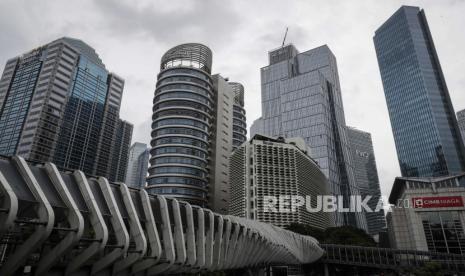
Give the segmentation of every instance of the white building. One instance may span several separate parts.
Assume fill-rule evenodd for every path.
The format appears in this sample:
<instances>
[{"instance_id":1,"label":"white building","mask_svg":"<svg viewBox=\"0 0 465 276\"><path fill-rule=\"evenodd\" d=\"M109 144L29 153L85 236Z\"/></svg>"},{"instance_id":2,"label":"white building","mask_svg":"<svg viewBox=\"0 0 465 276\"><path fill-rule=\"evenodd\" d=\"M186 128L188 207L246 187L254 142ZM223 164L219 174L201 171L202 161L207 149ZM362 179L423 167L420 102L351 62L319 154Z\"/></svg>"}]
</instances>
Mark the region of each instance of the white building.
<instances>
[{"instance_id":1,"label":"white building","mask_svg":"<svg viewBox=\"0 0 465 276\"><path fill-rule=\"evenodd\" d=\"M292 223L302 223L323 229L333 225L330 214L321 212L315 213L308 212L303 205L294 212L272 212L264 210L265 196L311 196L314 200L311 206L316 208L316 196L329 194L328 189L328 183L325 176L317 164L308 154L308 150L303 139L299 138L291 138L287 139L281 138L276 139L256 134L250 141L246 142L236 149L231 157L230 166L231 200L229 214L273 224L279 226L286 226Z\"/></svg>"},{"instance_id":2,"label":"white building","mask_svg":"<svg viewBox=\"0 0 465 276\"><path fill-rule=\"evenodd\" d=\"M465 236L464 232L465 224L465 209L464 205L465 189L464 185L465 177L465 173L460 175L432 178L412 178L396 177L388 202L395 205L387 215L387 219L390 242L392 247L399 249L405 249L451 253L460 254L465 254Z\"/></svg>"}]
</instances>

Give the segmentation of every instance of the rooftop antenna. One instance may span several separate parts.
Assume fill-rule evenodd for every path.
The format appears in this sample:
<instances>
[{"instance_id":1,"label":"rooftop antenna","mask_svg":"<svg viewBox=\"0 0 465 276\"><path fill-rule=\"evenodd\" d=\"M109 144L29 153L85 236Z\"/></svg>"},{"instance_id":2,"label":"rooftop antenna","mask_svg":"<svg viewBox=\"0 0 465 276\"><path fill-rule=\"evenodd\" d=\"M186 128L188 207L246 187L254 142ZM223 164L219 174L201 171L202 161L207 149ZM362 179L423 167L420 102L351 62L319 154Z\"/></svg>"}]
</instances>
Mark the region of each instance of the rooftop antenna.
<instances>
[{"instance_id":1,"label":"rooftop antenna","mask_svg":"<svg viewBox=\"0 0 465 276\"><path fill-rule=\"evenodd\" d=\"M284 47L285 42L287 35L288 31L288 27L286 27L286 29L284 37L282 44L282 47Z\"/></svg>"}]
</instances>

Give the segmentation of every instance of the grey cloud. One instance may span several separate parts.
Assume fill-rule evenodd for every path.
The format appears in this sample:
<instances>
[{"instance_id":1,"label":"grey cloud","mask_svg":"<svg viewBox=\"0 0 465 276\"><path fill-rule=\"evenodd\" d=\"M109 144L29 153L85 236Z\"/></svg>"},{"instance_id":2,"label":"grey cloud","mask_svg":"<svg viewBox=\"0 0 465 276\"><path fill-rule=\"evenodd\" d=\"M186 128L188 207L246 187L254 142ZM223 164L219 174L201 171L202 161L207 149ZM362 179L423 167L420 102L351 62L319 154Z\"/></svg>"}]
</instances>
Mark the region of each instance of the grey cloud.
<instances>
[{"instance_id":1,"label":"grey cloud","mask_svg":"<svg viewBox=\"0 0 465 276\"><path fill-rule=\"evenodd\" d=\"M423 6L426 12L455 109L465 108L465 76L462 69L465 65L465 38L463 34L465 1L410 0L376 1L369 0L349 1L308 1L258 0L250 1L202 0L196 1L180 0L147 1L97 0L68 1L52 0L42 1L4 0L0 2L0 64L4 65L7 59L64 35L73 36L84 40L94 47L110 70L126 79L121 116L135 125L133 141L150 142L151 108L159 60L162 54L171 47L184 42L200 42L209 46L214 53L213 70L244 84L246 91L246 107L249 126L260 114L260 68L267 65L267 52L281 45L286 25L290 27L287 42L294 43L301 52L327 43L337 57L347 124L372 133L383 195L388 195L395 176L400 174L385 100L372 40L376 28L382 23L402 4Z\"/></svg>"},{"instance_id":2,"label":"grey cloud","mask_svg":"<svg viewBox=\"0 0 465 276\"><path fill-rule=\"evenodd\" d=\"M158 43L165 44L172 41L184 41L188 40L203 41L207 41L213 38L224 43L228 43L228 39L241 25L240 15L232 5L224 5L224 2L211 0L203 1L183 1L178 10L167 10L159 9L158 5L163 5L167 5L171 1L159 1L154 5L141 7L137 7L133 1L119 1L103 0L95 2L96 8L106 18L101 23L110 33L121 36L125 39L131 39L135 37L141 39L151 38Z\"/></svg>"}]
</instances>

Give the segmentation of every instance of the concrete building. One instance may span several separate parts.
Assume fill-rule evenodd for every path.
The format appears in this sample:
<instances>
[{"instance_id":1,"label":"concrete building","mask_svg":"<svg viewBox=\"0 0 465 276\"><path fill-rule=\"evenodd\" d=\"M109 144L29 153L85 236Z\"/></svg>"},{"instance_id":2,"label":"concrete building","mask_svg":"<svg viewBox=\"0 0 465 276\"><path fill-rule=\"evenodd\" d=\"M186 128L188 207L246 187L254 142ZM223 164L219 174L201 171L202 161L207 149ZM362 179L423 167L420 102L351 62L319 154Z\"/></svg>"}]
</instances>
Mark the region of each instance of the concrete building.
<instances>
[{"instance_id":1,"label":"concrete building","mask_svg":"<svg viewBox=\"0 0 465 276\"><path fill-rule=\"evenodd\" d=\"M121 168L124 175L126 170L125 157L115 156L114 152L124 153L128 151L118 147L129 147L130 143L118 143L117 138L120 134L119 112L124 84L123 79L108 71L94 49L81 40L64 37L17 57L8 60L0 80L0 154L10 156L16 154L37 162L55 162L58 167L66 169L79 169L88 174L104 176L114 180L124 181L124 177L117 176ZM126 129L132 131L132 125L128 125Z\"/></svg>"},{"instance_id":2,"label":"concrete building","mask_svg":"<svg viewBox=\"0 0 465 276\"><path fill-rule=\"evenodd\" d=\"M211 167L209 185L209 207L213 210L220 213L227 214L229 201L229 159L233 146L233 110L234 100L233 87L229 84L227 80L217 73L212 77L214 90L216 95L215 108L213 127L211 160L210 161Z\"/></svg>"},{"instance_id":3,"label":"concrete building","mask_svg":"<svg viewBox=\"0 0 465 276\"><path fill-rule=\"evenodd\" d=\"M465 171L465 152L455 114L443 73L424 11L417 7L402 6L375 32L374 41L394 138L402 177L433 177L457 174Z\"/></svg>"},{"instance_id":4,"label":"concrete building","mask_svg":"<svg viewBox=\"0 0 465 276\"><path fill-rule=\"evenodd\" d=\"M405 249L440 252L459 254L465 254L465 207L464 203L465 191L465 174L434 178L412 178L400 177L396 178L388 201L395 206L391 210L388 214L387 218L390 240L391 245L398 249Z\"/></svg>"},{"instance_id":5,"label":"concrete building","mask_svg":"<svg viewBox=\"0 0 465 276\"><path fill-rule=\"evenodd\" d=\"M463 144L465 145L465 109L463 110L461 110L456 113L457 117L457 120L461 136Z\"/></svg>"},{"instance_id":6,"label":"concrete building","mask_svg":"<svg viewBox=\"0 0 465 276\"><path fill-rule=\"evenodd\" d=\"M312 158L314 158L329 181L330 191L334 196L344 196L344 207L349 207L349 196L361 194L355 181L347 137L344 112L337 68L336 58L326 45L301 53L292 45L287 45L269 52L269 65L261 69L262 101L262 117L255 121L251 129L251 138L256 134L261 134L274 137L302 137L311 149ZM367 230L365 218L361 213L350 212L346 213L335 213L335 220L337 225L350 225Z\"/></svg>"},{"instance_id":7,"label":"concrete building","mask_svg":"<svg viewBox=\"0 0 465 276\"><path fill-rule=\"evenodd\" d=\"M128 166L126 174L126 179L125 181L126 185L137 188L141 188L145 187L147 174L148 165L150 154L149 149L145 143L135 142L131 147L129 151Z\"/></svg>"},{"instance_id":8,"label":"concrete building","mask_svg":"<svg viewBox=\"0 0 465 276\"><path fill-rule=\"evenodd\" d=\"M231 83L220 75L211 75L212 54L209 48L201 44L190 43L177 46L167 51L161 60L160 72L158 78L154 101L152 130L151 153L147 190L151 193L167 195L181 199L200 206L207 206L218 213L226 213L229 202L229 157L233 149L234 117L234 108L237 88L241 85L237 83Z\"/></svg>"},{"instance_id":9,"label":"concrete building","mask_svg":"<svg viewBox=\"0 0 465 276\"><path fill-rule=\"evenodd\" d=\"M375 210L381 199L381 194L379 181L371 134L348 126L347 133L354 166L354 173L356 182L360 190L362 197L368 196L372 196L371 200L368 202L368 206L373 210ZM365 213L369 235L378 236L380 232L385 231L386 227L386 222L383 208L379 212Z\"/></svg>"},{"instance_id":10,"label":"concrete building","mask_svg":"<svg viewBox=\"0 0 465 276\"><path fill-rule=\"evenodd\" d=\"M303 205L294 212L270 212L264 209L265 197L270 196L312 196L312 207L316 207L316 196L329 194L326 177L317 164L309 155L308 149L303 139L299 138L272 138L256 134L252 139L236 149L231 157L231 171L230 175L231 193L230 214L260 221L283 227L293 223L304 223L322 229L335 225L329 212L308 212Z\"/></svg>"}]
</instances>

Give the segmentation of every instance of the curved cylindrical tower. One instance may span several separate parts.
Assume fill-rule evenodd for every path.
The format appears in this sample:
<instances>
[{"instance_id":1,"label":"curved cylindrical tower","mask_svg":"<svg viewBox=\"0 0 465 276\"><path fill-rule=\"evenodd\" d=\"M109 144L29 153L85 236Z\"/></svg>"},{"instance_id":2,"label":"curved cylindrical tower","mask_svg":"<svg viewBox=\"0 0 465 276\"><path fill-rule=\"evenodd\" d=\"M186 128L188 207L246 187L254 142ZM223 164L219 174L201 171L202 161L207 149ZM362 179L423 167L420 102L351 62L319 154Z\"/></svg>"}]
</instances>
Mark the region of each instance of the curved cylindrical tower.
<instances>
[{"instance_id":1,"label":"curved cylindrical tower","mask_svg":"<svg viewBox=\"0 0 465 276\"><path fill-rule=\"evenodd\" d=\"M244 88L242 84L235 82L231 82L228 84L232 87L234 94L233 117L233 141L232 145L233 147L233 151L243 143L247 140L247 136L246 115L244 107Z\"/></svg>"},{"instance_id":2,"label":"curved cylindrical tower","mask_svg":"<svg viewBox=\"0 0 465 276\"><path fill-rule=\"evenodd\" d=\"M214 109L214 90L211 75L212 53L209 48L201 44L190 43L177 46L169 50L163 55L157 81L153 104L151 152L147 191L150 193L170 195L200 206L205 206L207 202L209 172L208 171L209 154L211 147L212 116Z\"/></svg>"}]
</instances>

